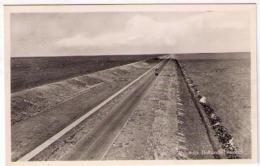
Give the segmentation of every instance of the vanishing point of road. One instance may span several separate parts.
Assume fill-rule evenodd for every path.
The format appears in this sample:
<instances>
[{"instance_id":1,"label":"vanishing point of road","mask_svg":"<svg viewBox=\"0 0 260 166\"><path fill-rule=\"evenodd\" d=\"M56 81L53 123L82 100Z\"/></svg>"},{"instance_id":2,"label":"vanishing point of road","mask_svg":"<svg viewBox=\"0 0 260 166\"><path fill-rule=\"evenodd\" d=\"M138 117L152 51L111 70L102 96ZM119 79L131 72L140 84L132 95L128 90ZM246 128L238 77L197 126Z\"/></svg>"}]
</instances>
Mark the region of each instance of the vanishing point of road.
<instances>
[{"instance_id":1,"label":"vanishing point of road","mask_svg":"<svg viewBox=\"0 0 260 166\"><path fill-rule=\"evenodd\" d=\"M194 153L202 149L205 151L213 151L212 146L208 137L205 125L201 120L198 112L192 103L192 100L183 101L180 95L189 95L188 90L181 86L183 80L178 78L178 70L175 61L169 58L160 61L154 66L123 88L107 98L97 103L90 108L87 104L82 104L88 101L84 94L76 97L56 107L55 110L62 110L42 114L21 123L12 129L12 133L16 133L12 140L15 145L23 142L24 147L15 151L13 160L19 161L38 160L121 160L184 159L193 158L195 154L197 158L213 158L213 155L200 155ZM84 109L86 113L71 119L70 116L71 112L75 112L75 109ZM155 76L154 72L155 68L159 68L159 75ZM183 107L184 104L189 105L190 109L186 111ZM31 125L38 123L38 126Z\"/></svg>"}]
</instances>

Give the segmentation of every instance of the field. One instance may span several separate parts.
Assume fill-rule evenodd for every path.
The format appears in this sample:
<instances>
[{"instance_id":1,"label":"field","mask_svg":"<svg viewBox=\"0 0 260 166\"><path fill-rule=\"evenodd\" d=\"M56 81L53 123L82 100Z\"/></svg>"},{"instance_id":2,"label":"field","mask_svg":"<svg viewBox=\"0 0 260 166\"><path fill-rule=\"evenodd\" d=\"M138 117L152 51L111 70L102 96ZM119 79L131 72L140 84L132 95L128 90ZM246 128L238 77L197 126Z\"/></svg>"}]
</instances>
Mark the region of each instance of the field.
<instances>
[{"instance_id":1,"label":"field","mask_svg":"<svg viewBox=\"0 0 260 166\"><path fill-rule=\"evenodd\" d=\"M234 143L240 153L243 160L251 157L251 133L250 64L250 53L224 53L216 54L188 54L176 55L181 68L171 59L163 61L165 64L157 77L154 73L156 65L163 59L155 57L159 55L139 56L78 57L12 58L12 65L11 124L12 140L12 160L16 160L81 116L98 105L150 69L151 72L101 109L72 132L59 141L38 159L52 159L78 159L78 153L87 159L91 159L107 152L112 153L105 159L212 159L216 148L212 146L212 142L207 133L209 133L194 103L186 85L188 76L214 109L216 114L222 119L221 125L228 129L230 134L234 137ZM181 69L186 73L184 78L181 74ZM111 145L109 152L103 150ZM89 138L99 138L95 140L89 141ZM68 156L63 153L69 151Z\"/></svg>"},{"instance_id":2,"label":"field","mask_svg":"<svg viewBox=\"0 0 260 166\"><path fill-rule=\"evenodd\" d=\"M93 95L94 92L99 95L105 93L106 91L113 92L135 78L153 66L156 62L152 60L145 60L147 61L142 61L119 66L104 70L99 71L92 73L82 75L60 81L54 82L50 84L46 84L25 90L13 93L11 98L12 124L20 121L37 115L42 112L47 111L56 106L66 101L89 92L89 95ZM97 102L102 99L101 95L98 99L93 99Z\"/></svg>"},{"instance_id":3,"label":"field","mask_svg":"<svg viewBox=\"0 0 260 166\"><path fill-rule=\"evenodd\" d=\"M230 132L234 137L234 142L238 147L241 153L242 158L250 158L251 154L251 140L250 101L250 58L236 59L238 58L224 59L218 59L180 60L189 77L193 80L195 85L198 85L198 89L200 90L202 95L206 96L210 103L215 109L217 114L222 120L223 125L228 128Z\"/></svg>"},{"instance_id":4,"label":"field","mask_svg":"<svg viewBox=\"0 0 260 166\"><path fill-rule=\"evenodd\" d=\"M67 79L49 84L39 86L18 92L12 93L11 98L11 115L12 149L12 159L15 160L53 135L96 106L135 79L160 62L160 60L146 60L119 66L104 70Z\"/></svg>"},{"instance_id":5,"label":"field","mask_svg":"<svg viewBox=\"0 0 260 166\"><path fill-rule=\"evenodd\" d=\"M45 84L54 82L84 74L106 69L113 67L122 65L146 59L151 58L157 57L158 55L134 55L125 56L116 55L112 56L77 56L55 57L35 57L11 58L11 89L12 93L15 92Z\"/></svg>"}]
</instances>

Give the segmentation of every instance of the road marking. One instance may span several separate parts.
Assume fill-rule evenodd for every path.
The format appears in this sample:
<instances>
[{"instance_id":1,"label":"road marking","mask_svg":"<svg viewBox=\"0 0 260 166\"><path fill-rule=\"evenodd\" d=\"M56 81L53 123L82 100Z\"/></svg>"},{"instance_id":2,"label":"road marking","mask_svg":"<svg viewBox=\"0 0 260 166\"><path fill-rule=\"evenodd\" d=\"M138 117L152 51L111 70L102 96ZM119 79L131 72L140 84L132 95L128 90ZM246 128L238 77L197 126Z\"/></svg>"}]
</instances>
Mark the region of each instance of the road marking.
<instances>
[{"instance_id":1,"label":"road marking","mask_svg":"<svg viewBox=\"0 0 260 166\"><path fill-rule=\"evenodd\" d=\"M179 132L176 134L184 137L185 135L183 133Z\"/></svg>"},{"instance_id":2,"label":"road marking","mask_svg":"<svg viewBox=\"0 0 260 166\"><path fill-rule=\"evenodd\" d=\"M184 114L185 113L179 111L177 112L178 116L183 116Z\"/></svg>"},{"instance_id":3,"label":"road marking","mask_svg":"<svg viewBox=\"0 0 260 166\"><path fill-rule=\"evenodd\" d=\"M184 122L180 120L178 120L179 125L180 124L184 124Z\"/></svg>"},{"instance_id":4,"label":"road marking","mask_svg":"<svg viewBox=\"0 0 260 166\"><path fill-rule=\"evenodd\" d=\"M110 149L117 139L122 132L126 125L128 124L129 120L133 115L136 111L132 111L128 117L128 118L122 127L114 138L110 145L108 146L103 154L100 159L101 160L103 160L106 155L109 151Z\"/></svg>"},{"instance_id":5,"label":"road marking","mask_svg":"<svg viewBox=\"0 0 260 166\"><path fill-rule=\"evenodd\" d=\"M178 109L177 107L177 112L184 113L184 110L182 109Z\"/></svg>"},{"instance_id":6,"label":"road marking","mask_svg":"<svg viewBox=\"0 0 260 166\"><path fill-rule=\"evenodd\" d=\"M186 139L182 138L184 139L180 139L177 141L183 144L187 143L186 142Z\"/></svg>"},{"instance_id":7,"label":"road marking","mask_svg":"<svg viewBox=\"0 0 260 166\"><path fill-rule=\"evenodd\" d=\"M179 142L180 139L181 141L185 141L186 139L183 133L180 133L183 135L177 134L177 138Z\"/></svg>"},{"instance_id":8,"label":"road marking","mask_svg":"<svg viewBox=\"0 0 260 166\"><path fill-rule=\"evenodd\" d=\"M113 99L123 92L128 88L134 84L145 76L154 69L163 63L164 62L160 62L160 63L156 65L150 69L133 81L114 94L98 105L85 114L75 121L60 131L50 138L22 157L17 161L28 161L34 157L42 151L48 147L53 143L59 139L68 132L72 129L78 125L87 118L108 103Z\"/></svg>"},{"instance_id":9,"label":"road marking","mask_svg":"<svg viewBox=\"0 0 260 166\"><path fill-rule=\"evenodd\" d=\"M53 106L49 107L48 107L45 109L44 110L50 109L66 102L72 99L85 93L91 89L98 86L102 84L104 84L104 82L101 82L90 86L86 89L80 91L72 95L67 98L66 98L62 101Z\"/></svg>"},{"instance_id":10,"label":"road marking","mask_svg":"<svg viewBox=\"0 0 260 166\"><path fill-rule=\"evenodd\" d=\"M183 159L187 159L187 155L183 152L182 151L178 151L178 156L182 158Z\"/></svg>"},{"instance_id":11,"label":"road marking","mask_svg":"<svg viewBox=\"0 0 260 166\"><path fill-rule=\"evenodd\" d=\"M178 149L183 150L185 150L186 152L187 148L183 146L179 146Z\"/></svg>"},{"instance_id":12,"label":"road marking","mask_svg":"<svg viewBox=\"0 0 260 166\"><path fill-rule=\"evenodd\" d=\"M100 160L103 160L113 145L122 132L123 130L126 126L133 115L134 114L138 112L134 110L133 110L128 117L126 121L119 131L113 139L111 143L108 145L103 154L100 158ZM157 97L155 101L159 101L159 100ZM167 64L169 62L168 60ZM154 97L153 99L155 99Z\"/></svg>"}]
</instances>

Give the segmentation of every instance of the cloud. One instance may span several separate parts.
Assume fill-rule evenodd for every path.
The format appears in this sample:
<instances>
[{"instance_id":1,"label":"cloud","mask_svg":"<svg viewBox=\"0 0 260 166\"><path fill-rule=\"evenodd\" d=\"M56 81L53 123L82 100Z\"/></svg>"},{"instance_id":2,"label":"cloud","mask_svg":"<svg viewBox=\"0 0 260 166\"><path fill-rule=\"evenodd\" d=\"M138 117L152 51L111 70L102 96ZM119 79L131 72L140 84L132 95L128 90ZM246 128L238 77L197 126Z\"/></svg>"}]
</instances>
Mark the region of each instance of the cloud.
<instances>
[{"instance_id":1,"label":"cloud","mask_svg":"<svg viewBox=\"0 0 260 166\"><path fill-rule=\"evenodd\" d=\"M99 35L92 38L88 37L83 34L79 33L70 37L60 40L55 44L59 47L76 48L86 50L92 50L92 53L99 52L106 53L105 49L109 52L113 52L117 53L124 50L128 52L135 52L140 51L148 53L173 52L193 52L191 51L199 52L230 51L249 50L249 35L247 17L244 13L231 13L203 12L201 13L185 19L180 19L177 21L157 21L147 15L135 15L128 20L124 29L121 29L120 31Z\"/></svg>"},{"instance_id":2,"label":"cloud","mask_svg":"<svg viewBox=\"0 0 260 166\"><path fill-rule=\"evenodd\" d=\"M245 12L221 12L213 11L211 12L177 12L125 13L107 14L109 13L87 14L68 14L64 15L54 14L21 15L17 14L12 21L13 28L12 35L12 56L49 56L70 55L125 54L162 53L191 52L225 52L246 51L250 51L250 35L249 31L250 27L249 13Z\"/></svg>"},{"instance_id":3,"label":"cloud","mask_svg":"<svg viewBox=\"0 0 260 166\"><path fill-rule=\"evenodd\" d=\"M174 33L172 33L171 27L168 22L158 22L153 20L153 19L146 16L136 15L129 20L126 25L125 28L117 32L104 34L100 35L90 38L81 33L79 33L70 37L57 41L56 46L62 47L95 48L93 47L105 49L107 48L116 50L121 47L129 47L134 49L136 47L159 47L157 46L164 47L172 47L175 43Z\"/></svg>"}]
</instances>

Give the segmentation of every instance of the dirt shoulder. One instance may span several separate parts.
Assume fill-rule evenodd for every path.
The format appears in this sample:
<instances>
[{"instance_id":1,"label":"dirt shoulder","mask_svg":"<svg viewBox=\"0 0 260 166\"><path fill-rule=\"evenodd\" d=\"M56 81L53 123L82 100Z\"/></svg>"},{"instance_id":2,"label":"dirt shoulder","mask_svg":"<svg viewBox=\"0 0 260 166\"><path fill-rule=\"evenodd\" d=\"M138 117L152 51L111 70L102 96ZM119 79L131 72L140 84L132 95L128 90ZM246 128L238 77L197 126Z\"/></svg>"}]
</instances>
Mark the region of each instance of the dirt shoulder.
<instances>
[{"instance_id":1,"label":"dirt shoulder","mask_svg":"<svg viewBox=\"0 0 260 166\"><path fill-rule=\"evenodd\" d=\"M233 137L235 146L238 146L238 152L240 153L241 157L246 159L251 157L251 122L250 113L251 109L250 104L250 59L237 59L235 60L184 60L180 61L187 73L189 77L193 80L195 85L198 85L196 89L200 90L201 94L205 96L210 104L214 109L216 114L220 117L222 121L222 125L225 126Z\"/></svg>"},{"instance_id":2,"label":"dirt shoulder","mask_svg":"<svg viewBox=\"0 0 260 166\"><path fill-rule=\"evenodd\" d=\"M98 93L102 89L106 89L107 86L114 88L119 88L125 85L132 80L143 73L154 65L154 63L149 63L142 61L109 69L68 79L61 81L40 86L11 94L11 117L12 125L23 120L33 117L37 115L42 112L48 111L52 109L56 106L62 104L70 99L83 94L90 93Z\"/></svg>"},{"instance_id":3,"label":"dirt shoulder","mask_svg":"<svg viewBox=\"0 0 260 166\"><path fill-rule=\"evenodd\" d=\"M123 87L152 67L158 63L149 63L141 61L136 63L126 65L109 69L63 81L34 88L22 92L16 93L12 95L12 119L15 123L11 127L12 153L12 160L15 160L31 150L45 140L49 138L86 112ZM95 80L93 85L89 86L89 82L94 79ZM88 86L79 86L79 82Z\"/></svg>"},{"instance_id":4,"label":"dirt shoulder","mask_svg":"<svg viewBox=\"0 0 260 166\"><path fill-rule=\"evenodd\" d=\"M128 120L127 125L123 129L120 135L115 141L106 155L104 159L111 160L122 160L126 159L130 160L153 159L176 159L178 150L178 140L176 136L178 127L178 122L176 112L176 105L175 90L177 81L176 78L176 72L175 74L173 63L169 61L164 67L159 75L153 83L138 105L135 109L132 115Z\"/></svg>"},{"instance_id":5,"label":"dirt shoulder","mask_svg":"<svg viewBox=\"0 0 260 166\"><path fill-rule=\"evenodd\" d=\"M178 117L182 122L179 126L179 131L184 137L182 142L185 146L187 150L183 152L186 152L185 157L189 158L190 159L214 159L213 155L214 153L212 146L207 135L207 131L205 125L202 120L200 116L199 112L195 106L190 93L189 92L183 77L180 72L176 65L176 70L178 74L177 94L178 106Z\"/></svg>"}]
</instances>

